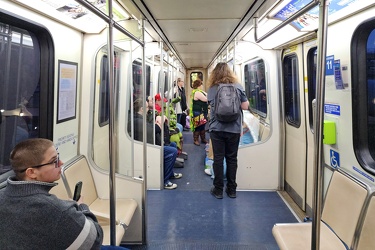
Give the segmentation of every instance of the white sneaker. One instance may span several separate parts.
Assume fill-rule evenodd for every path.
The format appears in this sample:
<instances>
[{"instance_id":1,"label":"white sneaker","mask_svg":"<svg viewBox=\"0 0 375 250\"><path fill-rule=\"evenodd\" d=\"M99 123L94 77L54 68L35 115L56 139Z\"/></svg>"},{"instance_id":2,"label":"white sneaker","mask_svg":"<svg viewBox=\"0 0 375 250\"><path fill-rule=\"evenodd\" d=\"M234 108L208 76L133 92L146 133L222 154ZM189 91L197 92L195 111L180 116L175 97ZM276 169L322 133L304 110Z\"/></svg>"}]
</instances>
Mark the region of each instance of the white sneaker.
<instances>
[{"instance_id":1,"label":"white sneaker","mask_svg":"<svg viewBox=\"0 0 375 250\"><path fill-rule=\"evenodd\" d=\"M212 174L211 173L211 169L205 169L204 171L206 174L211 176Z\"/></svg>"},{"instance_id":2,"label":"white sneaker","mask_svg":"<svg viewBox=\"0 0 375 250\"><path fill-rule=\"evenodd\" d=\"M182 173L174 173L174 175L170 178L174 179L178 179L182 177Z\"/></svg>"},{"instance_id":3,"label":"white sneaker","mask_svg":"<svg viewBox=\"0 0 375 250\"><path fill-rule=\"evenodd\" d=\"M176 189L177 188L177 184L171 182L167 182L169 183L164 184L164 188L167 189Z\"/></svg>"}]
</instances>

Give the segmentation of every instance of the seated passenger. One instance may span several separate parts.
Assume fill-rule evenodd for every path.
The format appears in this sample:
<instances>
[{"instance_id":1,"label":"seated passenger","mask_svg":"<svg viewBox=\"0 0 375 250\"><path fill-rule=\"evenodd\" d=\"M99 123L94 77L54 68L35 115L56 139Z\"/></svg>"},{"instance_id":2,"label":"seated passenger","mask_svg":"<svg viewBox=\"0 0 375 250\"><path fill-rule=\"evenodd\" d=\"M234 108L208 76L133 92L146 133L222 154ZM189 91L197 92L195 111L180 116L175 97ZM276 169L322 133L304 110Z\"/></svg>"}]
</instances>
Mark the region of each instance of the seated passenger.
<instances>
[{"instance_id":1,"label":"seated passenger","mask_svg":"<svg viewBox=\"0 0 375 250\"><path fill-rule=\"evenodd\" d=\"M166 104L167 100L166 98L163 98L163 102L162 102L161 96L159 93L155 95L154 100L155 110L157 113L157 115L161 115L162 110L163 106L163 103L164 101Z\"/></svg>"},{"instance_id":2,"label":"seated passenger","mask_svg":"<svg viewBox=\"0 0 375 250\"><path fill-rule=\"evenodd\" d=\"M90 211L88 206L83 203L83 196L79 201L67 200L61 200L54 195L49 193L52 188L57 185L56 181L60 178L62 163L52 141L40 138L26 140L19 143L15 146L10 156L11 165L15 173L15 177L9 177L7 181L7 185L0 193L0 227L1 233L0 240L2 248L13 249L100 249L103 239L103 232L94 215Z\"/></svg>"},{"instance_id":3,"label":"seated passenger","mask_svg":"<svg viewBox=\"0 0 375 250\"><path fill-rule=\"evenodd\" d=\"M182 173L174 173L173 169L174 167L178 152L177 148L175 144L172 143L169 145L164 144L164 188L167 189L173 189L177 188L177 184L171 182L170 179L178 179L182 177ZM155 135L157 145L161 145L161 138L162 120L161 116L157 116L156 121L155 131L156 137ZM166 124L166 122L163 123Z\"/></svg>"},{"instance_id":4,"label":"seated passenger","mask_svg":"<svg viewBox=\"0 0 375 250\"><path fill-rule=\"evenodd\" d=\"M182 174L173 172L173 168L177 157L177 150L176 146L168 146L169 144L164 146L164 188L169 189L173 189L177 188L177 184L170 182L170 179L177 179L182 177ZM144 104L142 99L135 100L133 105L134 111L133 125L134 129L134 139L139 141L143 141L143 106ZM147 142L153 144L153 135L155 135L155 145L161 145L161 117L157 115L156 120L156 124L152 125L151 123L147 122L146 126L147 130ZM128 128L128 132L131 133L130 121L129 119ZM145 107L147 108L147 102Z\"/></svg>"},{"instance_id":5,"label":"seated passenger","mask_svg":"<svg viewBox=\"0 0 375 250\"><path fill-rule=\"evenodd\" d=\"M182 126L178 123L177 122L177 117L172 105L173 104L170 104L169 113L168 126L169 139L172 144L173 141L176 145L178 150L178 154L179 156L182 152L183 140L183 136L182 132L183 130Z\"/></svg>"},{"instance_id":6,"label":"seated passenger","mask_svg":"<svg viewBox=\"0 0 375 250\"><path fill-rule=\"evenodd\" d=\"M136 99L134 102L133 107L134 111L133 116L133 121L134 139L138 141L143 141L143 100L141 99ZM147 132L147 143L154 144L153 138L154 130L154 126L153 126L151 121L147 121L146 125L147 129L146 134ZM128 126L127 129L129 134L131 135L131 118L129 118ZM147 110L147 106L146 104L146 108Z\"/></svg>"}]
</instances>

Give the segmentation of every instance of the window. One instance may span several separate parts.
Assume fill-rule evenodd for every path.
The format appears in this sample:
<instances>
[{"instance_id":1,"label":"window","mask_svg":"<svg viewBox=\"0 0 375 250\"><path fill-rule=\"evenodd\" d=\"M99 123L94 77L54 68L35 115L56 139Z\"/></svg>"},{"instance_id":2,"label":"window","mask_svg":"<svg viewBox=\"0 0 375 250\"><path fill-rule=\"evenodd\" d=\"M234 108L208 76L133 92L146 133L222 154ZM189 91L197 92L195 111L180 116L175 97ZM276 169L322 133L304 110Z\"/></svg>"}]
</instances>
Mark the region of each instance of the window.
<instances>
[{"instance_id":1,"label":"window","mask_svg":"<svg viewBox=\"0 0 375 250\"><path fill-rule=\"evenodd\" d=\"M353 145L357 159L363 168L371 174L375 174L375 88L375 19L362 23L356 30L353 36L351 47L352 84L353 134Z\"/></svg>"},{"instance_id":2,"label":"window","mask_svg":"<svg viewBox=\"0 0 375 250\"><path fill-rule=\"evenodd\" d=\"M308 73L307 71L308 77L308 101L309 115L309 119L310 129L313 130L313 125L314 127L313 120L313 110L312 103L316 96L316 80L317 60L317 48L314 48L309 50L307 57L307 67Z\"/></svg>"},{"instance_id":3,"label":"window","mask_svg":"<svg viewBox=\"0 0 375 250\"><path fill-rule=\"evenodd\" d=\"M204 78L203 80L203 73L201 72L192 72L190 75L190 87L193 88L193 82L198 79L200 79L203 83Z\"/></svg>"},{"instance_id":4,"label":"window","mask_svg":"<svg viewBox=\"0 0 375 250\"><path fill-rule=\"evenodd\" d=\"M104 126L108 124L109 122L109 95L110 91L109 82L109 68L108 63L109 65L108 56L104 54L101 60L100 71L100 86L99 109L99 126ZM120 61L118 57L116 52L115 51L114 64L114 78L115 86L119 86Z\"/></svg>"},{"instance_id":5,"label":"window","mask_svg":"<svg viewBox=\"0 0 375 250\"><path fill-rule=\"evenodd\" d=\"M131 93L133 96L133 103L138 99L143 99L143 89L142 76L143 78L142 69L142 62L139 58L137 61L133 61L132 73L133 75L133 92ZM136 116L135 111L130 109L135 107L130 103L128 111L128 119L129 123L127 125L127 130L130 136L132 135L131 126L131 122L134 121L133 127L135 140L141 141L141 139L143 136L143 126L137 126L140 124L132 116ZM145 81L146 87L146 98L152 93L151 86L151 67L148 65L146 65L146 83ZM146 136L150 137L153 135L153 131L154 127L152 125L149 132ZM147 119L153 120L151 110L147 115ZM144 100L143 103L144 105L148 104L147 100ZM147 141L151 143L152 138L148 138ZM129 103L131 99L129 96Z\"/></svg>"},{"instance_id":6,"label":"window","mask_svg":"<svg viewBox=\"0 0 375 250\"><path fill-rule=\"evenodd\" d=\"M267 117L267 85L265 71L265 65L263 59L258 59L260 60L253 61L245 65L244 69L245 87L245 92L249 99L250 107L251 111L258 114L262 117Z\"/></svg>"},{"instance_id":7,"label":"window","mask_svg":"<svg viewBox=\"0 0 375 250\"><path fill-rule=\"evenodd\" d=\"M133 67L132 65L133 73L133 90L134 100L138 98L142 98L142 87L141 89L142 83L142 63L139 61L133 61ZM149 65L146 65L146 97L150 95L151 91L150 87L151 85L151 69Z\"/></svg>"},{"instance_id":8,"label":"window","mask_svg":"<svg viewBox=\"0 0 375 250\"><path fill-rule=\"evenodd\" d=\"M299 109L300 99L299 91L298 72L298 61L296 55L289 55L284 58L283 63L283 76L285 104L285 116L288 123L289 124L296 127L299 127L301 122L300 107Z\"/></svg>"},{"instance_id":9,"label":"window","mask_svg":"<svg viewBox=\"0 0 375 250\"><path fill-rule=\"evenodd\" d=\"M164 94L168 92L169 88L169 74L165 74L164 87Z\"/></svg>"},{"instance_id":10,"label":"window","mask_svg":"<svg viewBox=\"0 0 375 250\"><path fill-rule=\"evenodd\" d=\"M1 112L0 117L0 174L7 172L11 169L9 159L10 152L15 145L21 141L30 138L42 137L52 139L53 117L53 72L53 53L52 40L48 32L40 27L29 23L23 20L16 19L1 12L0 19L0 107Z\"/></svg>"},{"instance_id":11,"label":"window","mask_svg":"<svg viewBox=\"0 0 375 250\"><path fill-rule=\"evenodd\" d=\"M375 29L370 34L367 41L367 50L366 67L367 75L366 73L367 89L368 90L367 97L367 112L368 120L367 124L368 128L368 132L367 139L369 143L369 149L372 159L375 159Z\"/></svg>"}]
</instances>

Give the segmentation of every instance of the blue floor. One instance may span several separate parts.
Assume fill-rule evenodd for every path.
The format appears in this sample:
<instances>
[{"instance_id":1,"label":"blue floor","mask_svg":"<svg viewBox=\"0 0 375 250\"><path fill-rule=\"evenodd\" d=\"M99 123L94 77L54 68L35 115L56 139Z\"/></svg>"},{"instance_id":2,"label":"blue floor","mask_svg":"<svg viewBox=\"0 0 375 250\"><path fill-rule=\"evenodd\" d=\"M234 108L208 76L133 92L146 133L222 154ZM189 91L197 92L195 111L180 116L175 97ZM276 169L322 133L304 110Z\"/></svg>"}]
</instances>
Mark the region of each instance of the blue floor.
<instances>
[{"instance_id":1,"label":"blue floor","mask_svg":"<svg viewBox=\"0 0 375 250\"><path fill-rule=\"evenodd\" d=\"M184 132L184 151L188 152L188 159L185 163L184 168L175 169L175 172L183 172L183 178L173 181L179 185L176 190L147 191L148 216L147 223L147 245L139 246L125 246L131 249L169 249L173 250L190 249L265 249L274 250L279 249L272 235L272 228L275 223L292 222L298 222L294 216L276 192L238 191L236 199L231 199L225 195L222 200L215 199L209 192L213 180L204 173L205 145L194 146L191 132Z\"/></svg>"}]
</instances>

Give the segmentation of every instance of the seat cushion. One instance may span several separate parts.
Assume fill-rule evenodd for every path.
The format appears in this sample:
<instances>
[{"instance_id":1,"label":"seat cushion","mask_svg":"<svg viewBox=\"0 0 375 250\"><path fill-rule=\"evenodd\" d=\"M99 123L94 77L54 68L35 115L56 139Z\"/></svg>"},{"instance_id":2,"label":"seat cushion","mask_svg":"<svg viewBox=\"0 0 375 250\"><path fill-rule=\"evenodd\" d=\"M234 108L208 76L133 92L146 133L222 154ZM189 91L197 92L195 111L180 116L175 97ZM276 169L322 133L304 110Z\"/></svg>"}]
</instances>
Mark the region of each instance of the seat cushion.
<instances>
[{"instance_id":1,"label":"seat cushion","mask_svg":"<svg viewBox=\"0 0 375 250\"><path fill-rule=\"evenodd\" d=\"M137 207L137 202L133 199L116 199L116 220L117 224L124 224L125 226L129 226L130 222L135 211ZM109 200L105 199L96 199L89 207L91 212L93 212L97 217L99 222L103 223L104 224L109 224L110 212Z\"/></svg>"},{"instance_id":2,"label":"seat cushion","mask_svg":"<svg viewBox=\"0 0 375 250\"><path fill-rule=\"evenodd\" d=\"M116 228L116 246L119 246L121 243L123 237L125 233L125 229L121 225L117 225ZM103 245L110 245L110 226L108 225L104 226L102 226L103 232Z\"/></svg>"},{"instance_id":3,"label":"seat cushion","mask_svg":"<svg viewBox=\"0 0 375 250\"><path fill-rule=\"evenodd\" d=\"M273 235L277 243L281 250L294 250L311 249L311 239L312 223L288 223L284 224L275 224L272 230ZM322 222L321 225L320 250L333 250L331 249L340 250L344 250L346 249L344 245L338 237Z\"/></svg>"}]
</instances>

